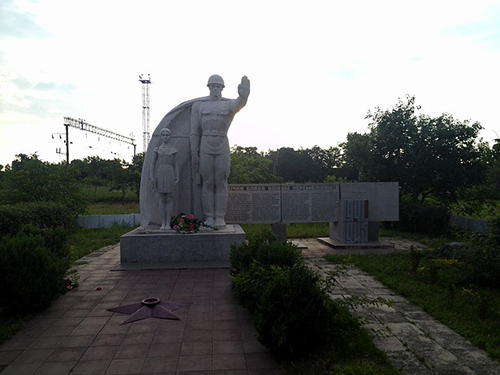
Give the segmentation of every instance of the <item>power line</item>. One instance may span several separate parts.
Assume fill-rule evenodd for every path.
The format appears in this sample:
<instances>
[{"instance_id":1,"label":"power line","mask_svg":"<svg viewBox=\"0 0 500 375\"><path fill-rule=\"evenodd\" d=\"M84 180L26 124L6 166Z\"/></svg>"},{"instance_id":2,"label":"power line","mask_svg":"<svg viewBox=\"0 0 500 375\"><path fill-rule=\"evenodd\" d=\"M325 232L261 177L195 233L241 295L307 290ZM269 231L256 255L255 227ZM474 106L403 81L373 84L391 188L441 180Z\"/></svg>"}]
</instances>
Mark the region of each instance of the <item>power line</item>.
<instances>
[{"instance_id":1,"label":"power line","mask_svg":"<svg viewBox=\"0 0 500 375\"><path fill-rule=\"evenodd\" d=\"M71 127L84 131L96 134L102 136L124 143L131 144L134 148L134 157L136 154L136 146L135 139L130 137L124 136L120 134L95 126L88 123L82 119L77 120L69 117L64 117L64 125L66 129L66 142L66 153L67 163L69 166L69 146L71 142L69 142L69 127ZM61 153L61 150L58 150L58 153Z\"/></svg>"}]
</instances>

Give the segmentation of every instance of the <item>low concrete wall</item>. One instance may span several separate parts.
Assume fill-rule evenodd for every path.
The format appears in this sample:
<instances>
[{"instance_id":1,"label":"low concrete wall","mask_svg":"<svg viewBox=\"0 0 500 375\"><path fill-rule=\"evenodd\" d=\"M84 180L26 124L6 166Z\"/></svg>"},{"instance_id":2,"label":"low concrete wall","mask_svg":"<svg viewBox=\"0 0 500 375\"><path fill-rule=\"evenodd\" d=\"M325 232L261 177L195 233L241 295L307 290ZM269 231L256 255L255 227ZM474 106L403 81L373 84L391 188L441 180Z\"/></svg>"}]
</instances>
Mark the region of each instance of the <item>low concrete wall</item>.
<instances>
[{"instance_id":1,"label":"low concrete wall","mask_svg":"<svg viewBox=\"0 0 500 375\"><path fill-rule=\"evenodd\" d=\"M455 216L451 215L450 224L465 230L470 231L481 233L487 233L489 228L488 221L479 219L468 218L459 216Z\"/></svg>"},{"instance_id":2,"label":"low concrete wall","mask_svg":"<svg viewBox=\"0 0 500 375\"><path fill-rule=\"evenodd\" d=\"M80 216L78 219L78 226L82 228L90 229L99 228L108 228L114 225L122 225L136 227L140 226L140 214L124 214L120 215L100 215Z\"/></svg>"},{"instance_id":3,"label":"low concrete wall","mask_svg":"<svg viewBox=\"0 0 500 375\"><path fill-rule=\"evenodd\" d=\"M135 227L140 226L140 214L125 214L121 215L102 215L80 216L78 219L78 227L90 229L93 228L107 228L116 225L125 225ZM484 220L469 218L458 216L451 216L450 223L451 225L470 231L485 233L488 231L488 221Z\"/></svg>"}]
</instances>

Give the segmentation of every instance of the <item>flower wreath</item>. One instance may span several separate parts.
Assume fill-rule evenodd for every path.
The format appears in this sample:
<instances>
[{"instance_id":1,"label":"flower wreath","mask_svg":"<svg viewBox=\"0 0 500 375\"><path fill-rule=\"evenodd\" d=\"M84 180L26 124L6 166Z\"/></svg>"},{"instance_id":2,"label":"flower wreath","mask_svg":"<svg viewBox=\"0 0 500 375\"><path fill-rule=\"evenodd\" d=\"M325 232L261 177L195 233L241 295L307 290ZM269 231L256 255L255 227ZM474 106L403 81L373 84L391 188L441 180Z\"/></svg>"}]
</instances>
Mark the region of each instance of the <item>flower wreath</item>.
<instances>
[{"instance_id":1,"label":"flower wreath","mask_svg":"<svg viewBox=\"0 0 500 375\"><path fill-rule=\"evenodd\" d=\"M185 234L195 233L199 231L207 231L218 230L218 228L214 226L211 226L205 223L203 223L198 219L196 219L194 215L190 214L184 214L182 213L176 216L172 216L170 223L170 227L178 232L178 233Z\"/></svg>"}]
</instances>

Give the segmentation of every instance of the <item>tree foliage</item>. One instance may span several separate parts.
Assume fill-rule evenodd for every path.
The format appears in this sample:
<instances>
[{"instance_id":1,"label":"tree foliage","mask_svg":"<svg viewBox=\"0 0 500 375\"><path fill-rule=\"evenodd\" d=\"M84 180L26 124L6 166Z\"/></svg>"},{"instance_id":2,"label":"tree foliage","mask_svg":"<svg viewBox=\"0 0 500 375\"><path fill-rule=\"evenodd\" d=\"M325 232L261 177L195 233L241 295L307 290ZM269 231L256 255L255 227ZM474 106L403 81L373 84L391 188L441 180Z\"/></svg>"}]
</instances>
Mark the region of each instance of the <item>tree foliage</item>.
<instances>
[{"instance_id":1,"label":"tree foliage","mask_svg":"<svg viewBox=\"0 0 500 375\"><path fill-rule=\"evenodd\" d=\"M281 179L272 173L273 162L258 152L256 147L246 147L236 146L231 149L231 171L228 182L237 184L260 183L276 183L281 182Z\"/></svg>"},{"instance_id":2,"label":"tree foliage","mask_svg":"<svg viewBox=\"0 0 500 375\"><path fill-rule=\"evenodd\" d=\"M417 113L420 107L415 104L415 97L407 96L405 100L399 100L394 107L386 110L376 108L374 112L369 112L367 117L370 121L369 132L365 134L350 133L342 146L345 172L351 177L357 176L360 181L398 181L403 193L409 195L414 200L424 201L426 197L433 196L443 203L448 205L456 200L460 191L482 179L484 171L482 157L485 146L477 140L481 125L475 122L457 120L447 113L435 118Z\"/></svg>"},{"instance_id":3,"label":"tree foliage","mask_svg":"<svg viewBox=\"0 0 500 375\"><path fill-rule=\"evenodd\" d=\"M42 162L36 153L30 156L23 154L17 155L11 166L7 166L5 172L2 173L0 196L0 203L9 204L24 202L56 202L64 204L73 212L76 214L84 212L86 204L81 189L74 171L61 164L51 164L46 162Z\"/></svg>"},{"instance_id":4,"label":"tree foliage","mask_svg":"<svg viewBox=\"0 0 500 375\"><path fill-rule=\"evenodd\" d=\"M460 204L454 207L455 211L463 215L471 215L478 214L494 216L499 206L500 196L500 139L496 139L492 148L484 148L482 159L483 163L482 167L485 172L482 180L478 181L478 183L463 190L460 196Z\"/></svg>"},{"instance_id":5,"label":"tree foliage","mask_svg":"<svg viewBox=\"0 0 500 375\"><path fill-rule=\"evenodd\" d=\"M73 160L70 165L70 168L73 169L81 181L93 187L95 196L98 187L107 186L110 191L121 191L123 200L127 191L135 191L138 198L139 194L142 168L144 160L144 153L135 154L131 164L117 158L108 160L96 156L88 157L82 160Z\"/></svg>"},{"instance_id":6,"label":"tree foliage","mask_svg":"<svg viewBox=\"0 0 500 375\"><path fill-rule=\"evenodd\" d=\"M284 182L294 182L298 183L311 182L324 182L327 176L335 174L335 170L340 162L340 149L333 147L326 149L321 149L318 145L310 149L302 149L297 150L287 147L283 147L275 151L269 151L267 157L273 161L273 170L276 175L282 178Z\"/></svg>"}]
</instances>

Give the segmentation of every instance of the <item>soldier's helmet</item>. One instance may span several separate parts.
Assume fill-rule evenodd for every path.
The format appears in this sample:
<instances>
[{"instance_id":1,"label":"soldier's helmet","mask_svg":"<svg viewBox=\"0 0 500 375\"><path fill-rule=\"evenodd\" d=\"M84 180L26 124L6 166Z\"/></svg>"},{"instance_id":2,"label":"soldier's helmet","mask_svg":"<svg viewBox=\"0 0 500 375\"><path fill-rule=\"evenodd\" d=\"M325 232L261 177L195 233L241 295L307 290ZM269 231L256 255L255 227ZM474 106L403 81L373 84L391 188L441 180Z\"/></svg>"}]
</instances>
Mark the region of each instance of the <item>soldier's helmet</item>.
<instances>
[{"instance_id":1,"label":"soldier's helmet","mask_svg":"<svg viewBox=\"0 0 500 375\"><path fill-rule=\"evenodd\" d=\"M223 78L219 75L211 75L209 79L207 85L208 86L211 84L218 84L222 85L223 89L225 87Z\"/></svg>"}]
</instances>

